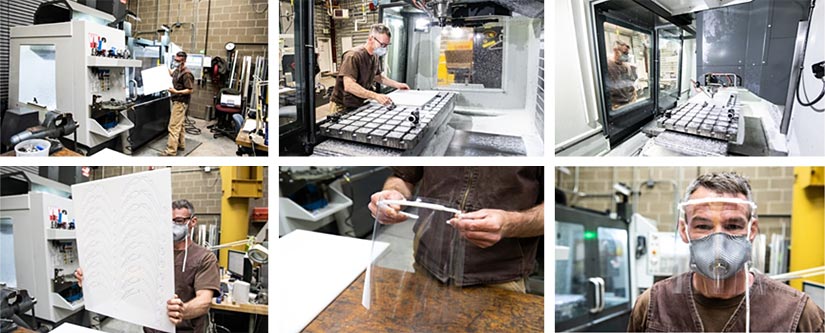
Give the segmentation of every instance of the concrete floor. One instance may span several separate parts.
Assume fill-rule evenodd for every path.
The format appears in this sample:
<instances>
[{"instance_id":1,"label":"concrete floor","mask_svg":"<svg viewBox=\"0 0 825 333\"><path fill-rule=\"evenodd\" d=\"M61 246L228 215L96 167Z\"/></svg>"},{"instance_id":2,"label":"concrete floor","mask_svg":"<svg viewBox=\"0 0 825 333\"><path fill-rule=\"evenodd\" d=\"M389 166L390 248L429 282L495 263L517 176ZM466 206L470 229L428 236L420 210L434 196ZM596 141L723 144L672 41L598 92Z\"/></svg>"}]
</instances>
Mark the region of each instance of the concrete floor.
<instances>
[{"instance_id":1,"label":"concrete floor","mask_svg":"<svg viewBox=\"0 0 825 333\"><path fill-rule=\"evenodd\" d=\"M186 140L193 140L202 144L185 156L236 156L237 146L233 139L223 136L217 138L213 138L212 134L207 127L215 122L213 121L209 122L195 118L189 118L195 121L195 126L202 131L199 135L185 134ZM163 147L168 139L168 135L163 135L148 143L132 154L132 156L158 156L159 151L149 147L160 143Z\"/></svg>"},{"instance_id":2,"label":"concrete floor","mask_svg":"<svg viewBox=\"0 0 825 333\"><path fill-rule=\"evenodd\" d=\"M133 324L123 321L112 318L108 318L110 319L105 320L101 326L101 331L104 332L134 333L143 333L143 329L142 326Z\"/></svg>"}]
</instances>

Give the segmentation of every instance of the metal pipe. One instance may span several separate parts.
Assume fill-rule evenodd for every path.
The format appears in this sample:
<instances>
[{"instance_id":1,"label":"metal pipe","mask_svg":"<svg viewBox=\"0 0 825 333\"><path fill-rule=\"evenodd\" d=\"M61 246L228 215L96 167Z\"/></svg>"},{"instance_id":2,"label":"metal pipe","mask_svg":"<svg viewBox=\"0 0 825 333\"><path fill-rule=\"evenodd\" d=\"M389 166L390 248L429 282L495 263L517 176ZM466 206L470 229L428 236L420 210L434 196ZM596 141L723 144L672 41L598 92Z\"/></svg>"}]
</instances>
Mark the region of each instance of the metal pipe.
<instances>
[{"instance_id":1,"label":"metal pipe","mask_svg":"<svg viewBox=\"0 0 825 333\"><path fill-rule=\"evenodd\" d=\"M209 44L208 45L209 35L210 21L212 20L210 19L211 13L211 0L208 0L207 19L205 37L205 45L204 50L206 54L209 54L208 50Z\"/></svg>"}]
</instances>

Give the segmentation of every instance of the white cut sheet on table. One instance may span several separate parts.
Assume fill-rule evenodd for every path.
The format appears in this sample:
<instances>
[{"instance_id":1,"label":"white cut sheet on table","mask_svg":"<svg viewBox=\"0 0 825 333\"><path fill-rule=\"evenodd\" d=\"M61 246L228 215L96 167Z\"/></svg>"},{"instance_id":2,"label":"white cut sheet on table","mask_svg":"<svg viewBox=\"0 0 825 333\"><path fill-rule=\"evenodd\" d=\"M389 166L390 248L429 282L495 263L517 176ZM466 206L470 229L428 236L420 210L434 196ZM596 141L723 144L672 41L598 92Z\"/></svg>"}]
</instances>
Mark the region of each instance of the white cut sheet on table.
<instances>
[{"instance_id":1,"label":"white cut sheet on table","mask_svg":"<svg viewBox=\"0 0 825 333\"><path fill-rule=\"evenodd\" d=\"M51 331L51 333L99 333L104 331L95 330L90 328L88 328L69 323L64 323L59 326Z\"/></svg>"},{"instance_id":2,"label":"white cut sheet on table","mask_svg":"<svg viewBox=\"0 0 825 333\"><path fill-rule=\"evenodd\" d=\"M175 327L168 319L165 302L174 296L174 264L173 259L171 191L171 170L166 168L157 170L104 179L72 186L73 202L76 215L77 243L79 263L84 275L83 288L85 309L135 324L167 332L175 332Z\"/></svg>"},{"instance_id":3,"label":"white cut sheet on table","mask_svg":"<svg viewBox=\"0 0 825 333\"><path fill-rule=\"evenodd\" d=\"M161 66L152 68L141 71L141 74L143 82L143 94L148 95L167 90L173 87L172 78L167 67Z\"/></svg>"},{"instance_id":4,"label":"white cut sheet on table","mask_svg":"<svg viewBox=\"0 0 825 333\"><path fill-rule=\"evenodd\" d=\"M407 106L420 107L424 105L435 97L440 92L436 91L424 90L425 91L413 90L397 90L387 95L388 97L392 99L393 103L397 105Z\"/></svg>"},{"instance_id":5,"label":"white cut sheet on table","mask_svg":"<svg viewBox=\"0 0 825 333\"><path fill-rule=\"evenodd\" d=\"M278 332L300 332L365 270L369 263L364 260L370 256L373 245L372 241L300 230L295 230L276 241L276 253L280 254L278 277L282 280L278 283L280 304L282 304ZM379 255L385 251L390 244L377 242L372 252Z\"/></svg>"}]
</instances>

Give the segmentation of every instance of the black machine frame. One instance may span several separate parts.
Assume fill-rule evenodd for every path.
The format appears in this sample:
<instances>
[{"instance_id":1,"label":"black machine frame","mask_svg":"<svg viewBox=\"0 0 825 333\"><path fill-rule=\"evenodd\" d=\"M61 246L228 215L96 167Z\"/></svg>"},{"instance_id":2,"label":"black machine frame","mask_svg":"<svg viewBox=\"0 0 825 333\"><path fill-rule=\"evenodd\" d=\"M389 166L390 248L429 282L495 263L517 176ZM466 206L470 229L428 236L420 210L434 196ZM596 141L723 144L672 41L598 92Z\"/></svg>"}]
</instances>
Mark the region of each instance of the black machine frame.
<instances>
[{"instance_id":1,"label":"black machine frame","mask_svg":"<svg viewBox=\"0 0 825 333\"><path fill-rule=\"evenodd\" d=\"M297 105L297 121L286 124L279 127L279 155L311 155L315 146L318 142L317 133L318 129L316 124L314 91L315 83L314 67L315 69L314 12L313 3L308 1L295 1L294 5L295 19L294 23L295 39L295 74Z\"/></svg>"}]
</instances>

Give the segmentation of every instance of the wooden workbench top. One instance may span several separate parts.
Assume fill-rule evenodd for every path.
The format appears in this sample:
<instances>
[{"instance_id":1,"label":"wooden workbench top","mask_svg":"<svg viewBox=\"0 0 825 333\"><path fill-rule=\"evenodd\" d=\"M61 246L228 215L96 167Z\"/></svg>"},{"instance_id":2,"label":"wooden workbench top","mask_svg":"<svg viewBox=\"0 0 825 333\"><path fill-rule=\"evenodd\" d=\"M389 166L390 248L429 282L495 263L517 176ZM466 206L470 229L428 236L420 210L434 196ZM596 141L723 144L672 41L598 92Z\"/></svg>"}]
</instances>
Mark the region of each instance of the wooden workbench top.
<instances>
[{"instance_id":1,"label":"wooden workbench top","mask_svg":"<svg viewBox=\"0 0 825 333\"><path fill-rule=\"evenodd\" d=\"M544 320L544 301L543 297L487 287L456 288L445 285L423 273L412 273L389 269L376 268L373 272L373 302L370 310L365 309L361 304L365 273L362 274L304 329L308 332L466 332L542 332Z\"/></svg>"}]
</instances>

